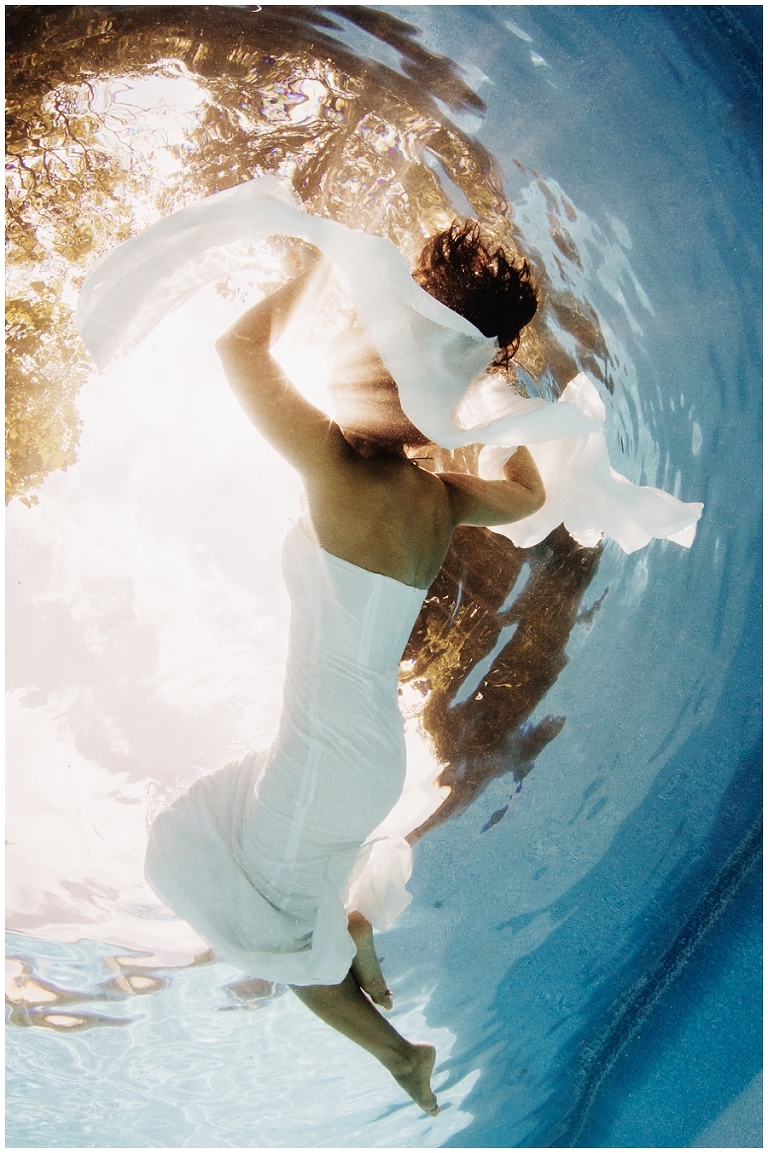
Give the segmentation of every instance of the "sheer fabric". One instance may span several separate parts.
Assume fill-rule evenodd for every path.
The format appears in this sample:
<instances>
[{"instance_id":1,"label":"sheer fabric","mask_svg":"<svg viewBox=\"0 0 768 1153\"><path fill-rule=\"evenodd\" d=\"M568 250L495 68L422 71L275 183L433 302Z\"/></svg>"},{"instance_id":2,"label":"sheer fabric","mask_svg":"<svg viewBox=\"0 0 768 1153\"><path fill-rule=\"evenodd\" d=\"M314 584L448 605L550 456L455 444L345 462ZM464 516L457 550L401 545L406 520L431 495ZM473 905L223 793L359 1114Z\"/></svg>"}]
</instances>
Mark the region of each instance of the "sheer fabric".
<instances>
[{"instance_id":1,"label":"sheer fabric","mask_svg":"<svg viewBox=\"0 0 768 1153\"><path fill-rule=\"evenodd\" d=\"M405 888L412 863L406 841L376 833L400 796L405 776L405 743L397 699L397 665L426 593L325 553L296 526L285 539L284 573L292 604L288 663L279 731L272 745L198 781L154 821L146 861L147 876L163 900L194 926L215 952L253 975L293 984L335 984L344 979L354 954L346 910L358 909L378 928L386 928L411 900ZM535 515L500 529L523 547L537 543L561 522L585 546L608 534L630 553L657 535L690 546L702 505L683 503L659 490L635 486L611 469L602 428L606 413L597 390L583 373L570 382L557 403L521 398L487 371L498 345L421 289L412 279L403 256L390 242L305 213L284 184L266 175L181 210L107 254L88 275L79 300L78 319L81 334L101 372L115 364L169 312L205 284L239 268L246 243L277 234L305 239L323 251L399 390L402 407L412 422L435 443L450 449L481 442L480 472L488 478L500 477L506 460L519 444L529 445L546 484L547 502Z\"/></svg>"},{"instance_id":2,"label":"sheer fabric","mask_svg":"<svg viewBox=\"0 0 768 1153\"><path fill-rule=\"evenodd\" d=\"M485 371L498 350L496 341L482 335L472 324L430 296L413 281L403 255L389 241L304 212L289 189L273 176L262 176L188 206L117 247L100 260L86 279L78 305L78 327L100 371L113 366L165 316L203 285L237 269L243 258L243 241L255 241L273 235L296 237L314 244L324 253L398 388L402 407L411 422L436 444L452 449L475 443L506 448L506 457L521 443L530 446L548 488L546 506L531 518L497 529L522 546L538 543L561 521L580 544L591 545L607 534L629 553L659 536L690 547L703 505L683 502L654 488L635 486L611 469L603 432L605 409L594 385L581 373L567 387L557 403L521 398ZM487 475L497 475L505 454L485 455Z\"/></svg>"}]
</instances>

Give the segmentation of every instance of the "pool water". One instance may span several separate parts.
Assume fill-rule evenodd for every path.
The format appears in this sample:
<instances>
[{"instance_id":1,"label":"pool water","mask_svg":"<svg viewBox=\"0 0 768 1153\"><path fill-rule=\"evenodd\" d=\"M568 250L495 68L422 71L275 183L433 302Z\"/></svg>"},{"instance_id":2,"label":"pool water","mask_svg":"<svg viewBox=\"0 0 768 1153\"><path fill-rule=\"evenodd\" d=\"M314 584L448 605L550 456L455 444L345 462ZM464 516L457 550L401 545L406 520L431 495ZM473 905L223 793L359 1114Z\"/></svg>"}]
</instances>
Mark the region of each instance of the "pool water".
<instances>
[{"instance_id":1,"label":"pool water","mask_svg":"<svg viewBox=\"0 0 768 1153\"><path fill-rule=\"evenodd\" d=\"M309 142L350 123L353 95L383 84L379 128L361 133L379 158L379 191L359 139L333 183L329 150L299 166L307 190L348 221L359 211L410 248L417 217L480 210L499 229L506 214L492 166L495 161L521 242L550 280L553 307L520 356L541 390L555 396L575 364L593 375L610 410L606 428L613 464L630 478L706 504L692 549L658 541L628 557L609 541L578 588L553 686L526 706L515 740L554 717L533 764L522 756L414 846L413 904L377 943L396 998L395 1026L438 1047L438 1118L422 1116L376 1063L312 1018L292 996L202 955L205 945L164 915L140 882L141 845L152 797L235 747L268 738L278 706L287 607L277 578L280 537L299 500L291 472L255 443L204 373L215 368L204 327L238 312L252 285L205 290L105 381L83 371L66 437L46 468L30 465L8 510L11 890L8 1147L761 1147L760 1126L760 331L760 7L401 6L304 10L315 25L251 25L261 60L297 55L292 84L276 80L256 122L250 105L224 119L234 42L262 13L220 6L218 34L199 44L178 32L175 101L136 82L138 43L160 28L150 9L92 10L76 34L114 54L100 79L87 78L116 143L93 137L123 181L136 180L131 220L107 198L101 223L89 200L91 244L104 246L159 216L167 186L192 200L222 180L220 140L288 165L306 123ZM34 317L74 301L81 250L54 215L34 233L42 250ZM327 36L348 72L331 99L309 62ZM555 563L545 549L521 566L509 603ZM392 196L406 144L416 158L405 191ZM64 83L65 65L42 52L51 89ZM64 220L67 181L57 175L51 195ZM120 104L116 60L136 87ZM413 721L408 752L430 766ZM209 112L200 113L196 74L205 80Z\"/></svg>"}]
</instances>

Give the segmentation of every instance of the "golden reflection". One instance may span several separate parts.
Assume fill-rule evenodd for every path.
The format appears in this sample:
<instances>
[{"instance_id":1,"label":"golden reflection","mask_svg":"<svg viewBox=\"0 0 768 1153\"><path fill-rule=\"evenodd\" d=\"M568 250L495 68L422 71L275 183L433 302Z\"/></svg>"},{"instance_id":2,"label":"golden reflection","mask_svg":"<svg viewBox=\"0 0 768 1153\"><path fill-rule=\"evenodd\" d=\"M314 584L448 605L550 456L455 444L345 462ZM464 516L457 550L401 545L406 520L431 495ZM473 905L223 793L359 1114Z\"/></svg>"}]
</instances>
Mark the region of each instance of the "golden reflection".
<instances>
[{"instance_id":1,"label":"golden reflection","mask_svg":"<svg viewBox=\"0 0 768 1153\"><path fill-rule=\"evenodd\" d=\"M407 838L412 842L468 806L493 779L511 772L518 783L530 772L539 753L561 731L566 718L547 716L533 727L528 721L567 663L566 646L575 622L590 623L603 598L584 614L579 611L584 593L595 573L602 549L580 547L561 526L534 548L520 550L506 538L486 529L459 527L443 567L430 590L405 652L401 682L418 690L424 699L419 718L433 744L436 757L443 766L437 785L451 790L439 808ZM462 685L479 663L495 652L504 627L512 633L466 700L461 700ZM530 569L522 587L508 606L525 565Z\"/></svg>"},{"instance_id":2,"label":"golden reflection","mask_svg":"<svg viewBox=\"0 0 768 1153\"><path fill-rule=\"evenodd\" d=\"M250 978L225 985L224 989L234 1003L221 1007L225 1010L261 1008L275 996L279 996L288 991L288 987L284 985L279 985L261 978Z\"/></svg>"},{"instance_id":3,"label":"golden reflection","mask_svg":"<svg viewBox=\"0 0 768 1153\"><path fill-rule=\"evenodd\" d=\"M124 1002L132 997L159 993L168 986L169 978L156 971L157 959L151 955L125 957L107 956L101 959L114 977L87 991L67 990L45 980L35 973L33 960L10 955L6 960L6 1004L9 1008L8 1023L24 1027L50 1028L56 1031L70 1032L105 1026L122 1026L130 1023L131 1018L99 1014L83 1006L98 1002ZM223 1010L260 1008L269 1000L286 992L288 988L259 978L237 980L221 987L229 1002L219 1007ZM215 962L215 955L209 949L184 966L163 966L169 971L193 968Z\"/></svg>"},{"instance_id":4,"label":"golden reflection","mask_svg":"<svg viewBox=\"0 0 768 1153\"><path fill-rule=\"evenodd\" d=\"M88 992L66 990L42 979L34 973L32 962L24 958L9 956L6 961L6 1003L9 1007L8 1022L23 1027L39 1027L61 1032L77 1032L101 1026L122 1026L129 1023L128 1019L103 1015L81 1007L85 1003L116 1000L104 986Z\"/></svg>"},{"instance_id":5,"label":"golden reflection","mask_svg":"<svg viewBox=\"0 0 768 1153\"><path fill-rule=\"evenodd\" d=\"M576 211L535 173L521 168L544 196L561 279L557 286L513 219L494 157L440 110L481 113L484 106L453 63L418 44L417 29L389 14L366 8L164 6L161 22L149 6L10 7L7 36L8 151L7 236L7 495L32 504L45 476L76 461L80 422L74 398L91 369L72 317L84 274L102 253L173 209L268 171L289 179L309 211L391 238L413 262L425 238L459 216L435 168L460 189L491 239L529 258L541 286L542 302L534 322L524 332L516 363L550 397L583 368L612 388L610 355L596 314L572 289L583 260L571 231ZM510 772L519 783L565 721L551 716L531 727L529 719L566 664L566 645L581 603L599 562L600 549L581 549L562 528L525 552L487 529L459 529L442 571L430 591L406 651L402 678L443 767L438 783L445 799L435 814L411 834L412 841L466 807L492 779ZM88 996L57 988L35 976L28 961L12 957L11 1022L69 1031L125 1022L66 1007L159 992L167 982L148 958L110 957L111 978ZM347 20L399 51L404 75L353 53L333 35ZM435 448L418 451L436 467L475 470L478 454L472 447L453 454ZM227 986L236 1004L257 1005L279 990L257 979ZM484 659L489 666L466 700L460 693L472 670ZM271 245L265 276L280 276L280 246ZM512 604L507 603L526 565L527 574ZM337 331L349 320L337 306ZM239 291L233 279L221 291Z\"/></svg>"},{"instance_id":6,"label":"golden reflection","mask_svg":"<svg viewBox=\"0 0 768 1153\"><path fill-rule=\"evenodd\" d=\"M438 100L454 112L483 112L483 102L465 83L456 64L419 44L417 29L391 15L360 7L332 9L263 7L260 11L184 5L165 9L160 24L149 7L9 8L7 36L8 153L7 232L7 496L31 502L46 475L75 462L80 428L75 398L91 367L73 325L73 308L85 273L100 254L174 208L268 171L289 178L309 210L391 238L414 260L424 236L444 228L458 215L431 164L435 163L462 192L493 240L523 252L535 266L545 295L538 316L525 335L517 360L537 383L545 378L554 394L582 367L610 385L609 358L597 318L553 285L514 222L494 157L441 112ZM360 59L332 35L347 20L398 50L405 76L372 61ZM534 172L548 200L553 235L567 265L581 262L567 228L568 210ZM575 357L565 350L556 334L561 327L578 339Z\"/></svg>"},{"instance_id":7,"label":"golden reflection","mask_svg":"<svg viewBox=\"0 0 768 1153\"><path fill-rule=\"evenodd\" d=\"M115 975L111 981L107 982L105 988L112 989L128 995L144 995L161 991L168 983L166 979L154 973L148 972L141 958L107 957L104 959L107 966Z\"/></svg>"},{"instance_id":8,"label":"golden reflection","mask_svg":"<svg viewBox=\"0 0 768 1153\"><path fill-rule=\"evenodd\" d=\"M39 1027L70 1032L105 1026L122 1026L130 1023L131 1018L99 1014L86 1007L99 1002L124 1002L133 997L159 993L168 986L169 980L159 969L188 969L213 963L216 957L209 949L184 966L161 966L159 959L151 954L131 956L106 956L101 959L112 977L85 991L65 989L36 974L33 959L13 955L6 957L6 1004L9 1008L8 1023L24 1027ZM262 988L257 989L258 982L242 982L242 994L237 984L224 987L243 1000L263 999L273 995L274 989L270 982L261 982Z\"/></svg>"}]
</instances>

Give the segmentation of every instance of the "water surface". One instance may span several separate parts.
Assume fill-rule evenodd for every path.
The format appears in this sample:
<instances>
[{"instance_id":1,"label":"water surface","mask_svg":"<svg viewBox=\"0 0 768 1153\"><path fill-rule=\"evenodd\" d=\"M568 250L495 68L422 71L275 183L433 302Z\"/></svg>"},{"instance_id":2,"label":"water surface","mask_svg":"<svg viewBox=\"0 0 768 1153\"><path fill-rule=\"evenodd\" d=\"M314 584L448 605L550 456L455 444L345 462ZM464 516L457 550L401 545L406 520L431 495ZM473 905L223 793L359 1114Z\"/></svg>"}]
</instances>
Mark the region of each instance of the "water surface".
<instances>
[{"instance_id":1,"label":"water surface","mask_svg":"<svg viewBox=\"0 0 768 1153\"><path fill-rule=\"evenodd\" d=\"M9 1142L12 1147L408 1147L756 1145L759 1045L755 1032L759 765L758 508L759 367L757 9L405 6L364 9L104 8L10 11L12 129L10 413L14 444L9 530L11 996ZM279 703L287 607L278 579L279 542L299 496L290 471L256 440L222 387L208 335L285 274L280 246L255 254L252 274L205 291L108 379L93 378L70 321L79 281L99 252L178 205L266 169L289 175L309 208L390 236L411 256L421 235L470 210L537 263L547 303L521 351L517 387L553 396L582 367L603 390L613 464L630 478L706 504L691 552L661 541L628 558L611 544L584 557L557 538L525 556L485 538L459 542L405 669L411 762L429 782L439 769L417 731L419 710L448 764L441 779L463 803L439 810L415 847L414 904L380 941L402 1031L438 1045L441 1116L422 1118L378 1066L315 1021L290 996L204 957L204 944L161 910L140 877L145 823L153 798L234 748L269 738ZM448 645L439 622L469 609ZM533 651L517 652L524 627L537 639Z\"/></svg>"}]
</instances>

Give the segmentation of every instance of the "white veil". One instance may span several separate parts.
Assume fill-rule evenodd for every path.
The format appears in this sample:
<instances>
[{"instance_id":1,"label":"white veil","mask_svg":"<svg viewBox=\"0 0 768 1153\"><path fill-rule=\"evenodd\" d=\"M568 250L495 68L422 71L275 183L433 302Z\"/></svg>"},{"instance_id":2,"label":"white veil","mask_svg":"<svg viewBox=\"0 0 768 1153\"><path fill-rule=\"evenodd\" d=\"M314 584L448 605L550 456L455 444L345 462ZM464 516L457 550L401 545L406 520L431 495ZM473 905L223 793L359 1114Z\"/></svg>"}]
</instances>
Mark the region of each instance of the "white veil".
<instances>
[{"instance_id":1,"label":"white veil","mask_svg":"<svg viewBox=\"0 0 768 1153\"><path fill-rule=\"evenodd\" d=\"M436 444L452 449L475 443L491 446L481 453L481 474L492 480L518 445L529 445L548 491L545 506L531 517L497 529L525 548L539 542L561 522L580 544L593 545L608 534L628 553L644 546L653 537L667 538L689 547L703 506L682 502L658 489L635 486L611 469L602 428L606 412L596 388L582 372L570 382L557 403L521 398L486 371L499 345L415 284L405 259L392 242L304 212L289 187L267 174L179 210L103 256L88 275L79 298L76 323L100 372L112 367L166 315L204 285L238 269L243 243L281 234L310 242L323 252L397 386L402 408L413 424Z\"/></svg>"}]
</instances>

